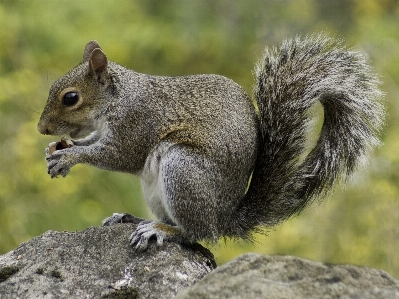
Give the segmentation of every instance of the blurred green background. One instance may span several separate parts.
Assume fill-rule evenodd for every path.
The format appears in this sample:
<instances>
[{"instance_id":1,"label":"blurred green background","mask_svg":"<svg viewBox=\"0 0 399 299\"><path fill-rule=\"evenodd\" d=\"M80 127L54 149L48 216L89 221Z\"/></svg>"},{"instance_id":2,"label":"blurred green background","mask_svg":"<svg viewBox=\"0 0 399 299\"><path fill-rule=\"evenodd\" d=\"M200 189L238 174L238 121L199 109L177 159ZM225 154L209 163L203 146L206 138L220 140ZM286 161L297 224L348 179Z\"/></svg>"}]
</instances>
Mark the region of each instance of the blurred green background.
<instances>
[{"instance_id":1,"label":"blurred green background","mask_svg":"<svg viewBox=\"0 0 399 299\"><path fill-rule=\"evenodd\" d=\"M288 254L331 263L349 263L383 269L399 279L399 135L399 102L396 98L399 93L399 6L398 0L337 0L333 1L299 0L291 1L171 0L115 1L93 0L28 0L0 1L0 255L13 249L20 243L49 230L81 230L89 226L100 225L102 219L114 212L130 212L141 217L150 217L144 204L138 179L130 175L104 171L80 164L73 168L67 178L52 179L47 175L44 150L48 143L60 138L40 135L35 129L50 86L53 82L81 61L84 47L89 40L96 39L101 45L109 59L139 72L162 75L181 75L205 73L217 73L231 78L251 92L253 82L253 66L262 54L264 47L276 44L293 35L324 31L331 35L345 38L347 44L366 52L377 73L381 75L389 116L383 137L384 145L374 153L368 167L361 169L345 189L338 188L332 197L323 204L313 206L275 230L268 236L258 236L254 245L241 242L222 241L211 246L219 265L247 251L271 254Z\"/></svg>"}]
</instances>

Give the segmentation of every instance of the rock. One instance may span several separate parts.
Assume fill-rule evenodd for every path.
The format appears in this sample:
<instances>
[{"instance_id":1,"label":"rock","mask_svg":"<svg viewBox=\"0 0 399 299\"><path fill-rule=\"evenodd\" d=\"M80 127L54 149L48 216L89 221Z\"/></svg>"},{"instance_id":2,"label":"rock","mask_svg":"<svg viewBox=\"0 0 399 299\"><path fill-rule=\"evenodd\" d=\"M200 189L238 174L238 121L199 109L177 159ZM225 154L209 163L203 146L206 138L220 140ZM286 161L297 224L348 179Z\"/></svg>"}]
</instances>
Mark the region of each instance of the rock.
<instances>
[{"instance_id":1,"label":"rock","mask_svg":"<svg viewBox=\"0 0 399 299\"><path fill-rule=\"evenodd\" d=\"M195 285L178 294L176 299L223 298L235 299L250 298L286 299L291 298L301 299L318 298L328 299L332 298L359 299L388 299L399 298L399 282L383 271L367 268L363 268L350 265L329 265L289 256L268 256L253 254L245 254L230 262L219 267Z\"/></svg>"},{"instance_id":2,"label":"rock","mask_svg":"<svg viewBox=\"0 0 399 299\"><path fill-rule=\"evenodd\" d=\"M216 267L212 254L202 246L197 244L191 246L165 242L163 247L158 248L153 243L146 252L135 252L129 244L128 238L133 229L133 224L121 224L109 227L93 227L77 233L48 231L42 235L22 244L16 249L0 257L0 298L158 298L172 298L180 291L197 282Z\"/></svg>"},{"instance_id":3,"label":"rock","mask_svg":"<svg viewBox=\"0 0 399 299\"><path fill-rule=\"evenodd\" d=\"M0 257L0 298L169 298L188 299L211 298L266 298L271 299L294 298L307 298L384 299L399 298L399 282L383 271L349 265L329 265L289 256L271 256L252 254L245 254L211 272L216 266L211 253L200 245L183 245L167 242L160 249L153 243L146 252L135 252L129 244L128 237L135 226L129 223L105 227L93 227L77 233L49 231L42 235L22 244L16 249Z\"/></svg>"}]
</instances>

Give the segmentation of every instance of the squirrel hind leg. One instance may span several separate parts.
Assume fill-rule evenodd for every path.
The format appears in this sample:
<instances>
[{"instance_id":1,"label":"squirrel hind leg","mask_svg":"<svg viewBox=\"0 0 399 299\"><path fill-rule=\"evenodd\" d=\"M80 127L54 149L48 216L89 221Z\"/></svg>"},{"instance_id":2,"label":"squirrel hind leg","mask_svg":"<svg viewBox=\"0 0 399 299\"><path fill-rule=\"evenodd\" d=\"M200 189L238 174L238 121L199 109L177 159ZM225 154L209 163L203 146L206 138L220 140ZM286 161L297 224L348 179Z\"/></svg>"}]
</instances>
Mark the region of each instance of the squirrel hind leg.
<instances>
[{"instance_id":1,"label":"squirrel hind leg","mask_svg":"<svg viewBox=\"0 0 399 299\"><path fill-rule=\"evenodd\" d=\"M182 145L177 145L170 148L162 160L161 166L162 175L164 179L164 201L171 218L176 225L181 228L184 238L190 242L202 240L217 242L220 236L224 235L230 223L230 215L235 209L240 199L244 194L247 183L247 179L241 167L239 172L235 170L234 165L228 169L221 167L216 163L214 157L208 157L202 154L193 147Z\"/></svg>"}]
</instances>

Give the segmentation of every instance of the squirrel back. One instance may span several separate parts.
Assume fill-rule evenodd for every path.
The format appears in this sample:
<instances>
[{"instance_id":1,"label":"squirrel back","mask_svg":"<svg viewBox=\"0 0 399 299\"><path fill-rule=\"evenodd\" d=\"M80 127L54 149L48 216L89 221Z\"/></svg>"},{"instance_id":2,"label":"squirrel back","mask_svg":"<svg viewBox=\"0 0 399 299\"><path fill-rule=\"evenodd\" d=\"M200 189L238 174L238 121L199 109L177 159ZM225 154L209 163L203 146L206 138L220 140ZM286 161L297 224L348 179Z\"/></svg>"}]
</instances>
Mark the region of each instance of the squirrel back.
<instances>
[{"instance_id":1,"label":"squirrel back","mask_svg":"<svg viewBox=\"0 0 399 299\"><path fill-rule=\"evenodd\" d=\"M321 35L285 40L278 48L266 49L263 59L257 65L254 92L261 115L261 147L255 166L250 187L232 219L239 219L233 227L247 237L249 232L262 230L263 226L273 226L300 212L310 203L328 195L336 182L343 181L361 164L365 162L367 155L372 148L380 144L378 135L383 125L385 112L381 102L383 95L378 88L379 80L372 72L364 55L359 52L345 49L340 42ZM309 109L319 100L324 110L323 124L316 145L300 163L301 158L307 150L305 147L308 127L311 117Z\"/></svg>"}]
</instances>

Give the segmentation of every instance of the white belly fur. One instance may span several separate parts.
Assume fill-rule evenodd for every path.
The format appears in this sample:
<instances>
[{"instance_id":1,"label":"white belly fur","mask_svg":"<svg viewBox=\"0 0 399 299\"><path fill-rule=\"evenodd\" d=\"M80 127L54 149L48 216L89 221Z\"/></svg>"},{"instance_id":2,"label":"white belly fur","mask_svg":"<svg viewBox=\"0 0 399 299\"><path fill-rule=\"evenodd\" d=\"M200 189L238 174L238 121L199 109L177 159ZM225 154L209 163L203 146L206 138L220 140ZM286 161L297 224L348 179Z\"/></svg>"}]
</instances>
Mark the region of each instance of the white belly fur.
<instances>
[{"instance_id":1,"label":"white belly fur","mask_svg":"<svg viewBox=\"0 0 399 299\"><path fill-rule=\"evenodd\" d=\"M172 144L168 143L161 143L151 152L147 159L142 172L140 176L142 185L143 193L146 201L152 212L159 219L167 219L172 221L176 223L173 218L170 212L166 203L163 175L160 166L163 156L167 151Z\"/></svg>"}]
</instances>

